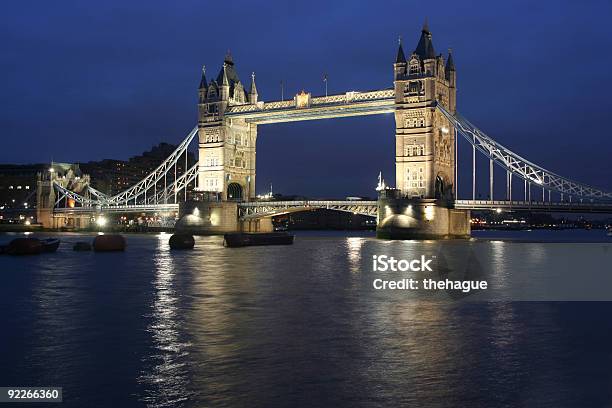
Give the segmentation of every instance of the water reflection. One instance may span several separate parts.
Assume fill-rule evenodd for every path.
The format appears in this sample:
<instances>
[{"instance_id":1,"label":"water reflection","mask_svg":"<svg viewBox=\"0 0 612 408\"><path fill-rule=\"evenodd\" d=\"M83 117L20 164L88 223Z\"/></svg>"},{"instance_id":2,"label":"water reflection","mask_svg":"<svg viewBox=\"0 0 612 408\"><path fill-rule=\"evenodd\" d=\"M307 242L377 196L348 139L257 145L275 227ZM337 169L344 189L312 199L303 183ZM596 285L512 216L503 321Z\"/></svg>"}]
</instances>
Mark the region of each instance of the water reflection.
<instances>
[{"instance_id":1,"label":"water reflection","mask_svg":"<svg viewBox=\"0 0 612 408\"><path fill-rule=\"evenodd\" d=\"M153 285L155 292L155 297L151 309L152 322L146 330L152 335L154 351L145 358L145 370L138 381L145 385L145 396L141 399L151 407L181 406L189 397L188 389L187 360L189 343L180 340L180 320L178 314L178 297L175 287L175 276L177 272L168 246L166 234L159 234L154 260L155 270L155 278Z\"/></svg>"},{"instance_id":2,"label":"water reflection","mask_svg":"<svg viewBox=\"0 0 612 408\"><path fill-rule=\"evenodd\" d=\"M609 358L612 340L611 302L478 302L475 295L459 299L428 294L419 297L406 291L378 291L371 288L374 277L403 278L414 274L372 272L371 259L374 254L406 259L438 255L435 272L446 270L449 278L481 279L477 266L482 266L493 290L519 290L528 281L529 299L558 296L552 283L565 276L596 283L610 300L609 286L602 281L612 260L612 251L598 246L485 241L403 242L363 238L298 236L293 246L223 249L220 237L198 237L194 251L169 252L166 237L128 236L128 250L123 253L75 253L68 244L56 254L32 258L3 258L3 283L0 287L0 305L7 330L0 338L0 384L20 383L57 384L65 387L65 407L151 406L156 407L262 406L424 406L611 406ZM585 259L592 263L586 269L579 266Z\"/></svg>"},{"instance_id":3,"label":"water reflection","mask_svg":"<svg viewBox=\"0 0 612 408\"><path fill-rule=\"evenodd\" d=\"M362 267L361 264L361 249L367 239L360 237L346 237L347 253L351 272L355 273L359 273Z\"/></svg>"}]
</instances>

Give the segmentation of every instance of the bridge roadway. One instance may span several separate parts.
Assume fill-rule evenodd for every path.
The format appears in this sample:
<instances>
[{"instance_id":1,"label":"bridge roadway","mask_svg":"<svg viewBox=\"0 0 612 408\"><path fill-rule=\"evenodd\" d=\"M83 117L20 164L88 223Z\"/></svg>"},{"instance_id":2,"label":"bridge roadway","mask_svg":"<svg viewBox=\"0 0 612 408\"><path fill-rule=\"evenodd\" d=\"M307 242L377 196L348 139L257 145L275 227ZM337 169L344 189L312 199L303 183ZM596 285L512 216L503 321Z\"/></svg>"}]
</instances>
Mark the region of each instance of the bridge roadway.
<instances>
[{"instance_id":1,"label":"bridge roadway","mask_svg":"<svg viewBox=\"0 0 612 408\"><path fill-rule=\"evenodd\" d=\"M345 200L300 200L296 201L255 201L238 203L239 215L241 219L251 219L285 214L289 213L315 209L328 209L375 217L377 213L377 201ZM471 210L479 210L526 211L549 212L604 213L612 214L612 203L580 202L551 202L531 201L483 200L456 200L453 208ZM109 213L174 212L178 212L180 204L161 204L157 205L138 205L94 207L55 208L54 213L58 214Z\"/></svg>"},{"instance_id":2,"label":"bridge roadway","mask_svg":"<svg viewBox=\"0 0 612 408\"><path fill-rule=\"evenodd\" d=\"M243 219L249 219L286 214L292 212L296 212L315 209L329 209L376 217L377 213L377 201L345 200L347 201L303 200L297 200L295 201L258 201L239 203L239 216Z\"/></svg>"},{"instance_id":3,"label":"bridge roadway","mask_svg":"<svg viewBox=\"0 0 612 408\"><path fill-rule=\"evenodd\" d=\"M109 206L89 207L59 208L53 208L53 214L74 214L93 213L91 214L102 213L108 214L113 213L131 213L154 212L178 212L179 208L179 204L160 204L138 205Z\"/></svg>"},{"instance_id":4,"label":"bridge roadway","mask_svg":"<svg viewBox=\"0 0 612 408\"><path fill-rule=\"evenodd\" d=\"M271 216L312 209L321 208L343 211L369 216L377 216L377 201L271 201L267 202L261 201L256 201L239 204L241 219L250 219ZM457 209L476 210L528 211L547 212L607 213L612 213L612 203L578 202L555 202L488 200L456 200L453 207Z\"/></svg>"},{"instance_id":5,"label":"bridge roadway","mask_svg":"<svg viewBox=\"0 0 612 408\"><path fill-rule=\"evenodd\" d=\"M612 213L612 202L563 202L522 201L492 200L456 200L453 207L458 209L481 210L493 210L500 209L506 211L526 211L549 212L566 212L589 213Z\"/></svg>"}]
</instances>

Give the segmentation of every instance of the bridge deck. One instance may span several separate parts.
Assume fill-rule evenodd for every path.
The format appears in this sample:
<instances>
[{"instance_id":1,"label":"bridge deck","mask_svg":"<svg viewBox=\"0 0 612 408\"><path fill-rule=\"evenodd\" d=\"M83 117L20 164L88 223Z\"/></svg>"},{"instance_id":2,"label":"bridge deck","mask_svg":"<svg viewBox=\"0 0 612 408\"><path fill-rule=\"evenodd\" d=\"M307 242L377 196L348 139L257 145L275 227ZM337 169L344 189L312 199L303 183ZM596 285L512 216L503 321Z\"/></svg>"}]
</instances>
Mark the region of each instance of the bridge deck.
<instances>
[{"instance_id":1,"label":"bridge deck","mask_svg":"<svg viewBox=\"0 0 612 408\"><path fill-rule=\"evenodd\" d=\"M238 204L240 217L244 219L264 217L279 215L284 213L315 209L328 209L349 212L369 216L377 216L377 201L321 200L300 200L296 201L264 201L242 202ZM578 202L559 202L488 200L456 200L453 208L471 210L494 210L499 209L507 211L569 212L586 213L605 213L612 214L612 203ZM179 211L179 204L161 204L159 205L139 205L95 207L55 208L53 213L60 214L107 213L171 212Z\"/></svg>"},{"instance_id":2,"label":"bridge deck","mask_svg":"<svg viewBox=\"0 0 612 408\"><path fill-rule=\"evenodd\" d=\"M500 209L504 210L552 212L582 212L605 213L612 213L612 203L578 202L553 202L531 201L510 201L504 200L500 201L496 200L455 200L454 207L458 209L483 210L491 210Z\"/></svg>"},{"instance_id":3,"label":"bridge deck","mask_svg":"<svg viewBox=\"0 0 612 408\"><path fill-rule=\"evenodd\" d=\"M377 201L362 201L358 200L354 201L346 200L331 201L323 200L299 200L297 201L259 201L240 203L239 205L240 215L242 219L266 217L292 212L316 209L329 209L363 215L370 216L376 216L377 210Z\"/></svg>"},{"instance_id":4,"label":"bridge deck","mask_svg":"<svg viewBox=\"0 0 612 408\"><path fill-rule=\"evenodd\" d=\"M94 207L85 207L63 208L54 208L53 212L57 214L71 214L94 213L129 213L152 212L174 212L179 210L179 204L161 204L157 205L138 205L116 206Z\"/></svg>"}]
</instances>

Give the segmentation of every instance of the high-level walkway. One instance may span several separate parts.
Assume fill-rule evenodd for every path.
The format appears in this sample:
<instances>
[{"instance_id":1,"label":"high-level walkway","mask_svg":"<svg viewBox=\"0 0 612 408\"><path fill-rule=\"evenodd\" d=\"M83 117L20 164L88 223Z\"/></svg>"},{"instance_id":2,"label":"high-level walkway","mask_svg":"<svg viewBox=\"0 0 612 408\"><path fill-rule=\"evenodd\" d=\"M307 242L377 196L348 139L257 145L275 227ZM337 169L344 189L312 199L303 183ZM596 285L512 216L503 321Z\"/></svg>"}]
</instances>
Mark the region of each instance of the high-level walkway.
<instances>
[{"instance_id":1,"label":"high-level walkway","mask_svg":"<svg viewBox=\"0 0 612 408\"><path fill-rule=\"evenodd\" d=\"M295 100L264 102L234 106L229 107L224 116L230 118L241 118L248 122L258 124L264 124L310 120L367 115L393 113L395 108L395 93L393 89L386 89L363 92L349 92L334 95L314 97L310 98L308 94L303 94L304 102L300 103L300 95L298 94Z\"/></svg>"}]
</instances>

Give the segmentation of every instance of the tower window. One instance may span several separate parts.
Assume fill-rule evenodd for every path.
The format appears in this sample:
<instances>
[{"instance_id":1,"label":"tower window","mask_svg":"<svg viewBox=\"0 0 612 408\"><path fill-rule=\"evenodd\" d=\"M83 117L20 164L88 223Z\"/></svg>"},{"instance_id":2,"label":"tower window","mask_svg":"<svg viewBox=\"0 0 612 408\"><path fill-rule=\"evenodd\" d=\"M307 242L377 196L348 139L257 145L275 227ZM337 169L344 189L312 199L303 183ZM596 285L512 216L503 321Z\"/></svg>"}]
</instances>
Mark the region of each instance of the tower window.
<instances>
[{"instance_id":1,"label":"tower window","mask_svg":"<svg viewBox=\"0 0 612 408\"><path fill-rule=\"evenodd\" d=\"M412 145L406 145L404 148L404 156L423 156L425 153L425 145L423 144L416 144Z\"/></svg>"}]
</instances>

